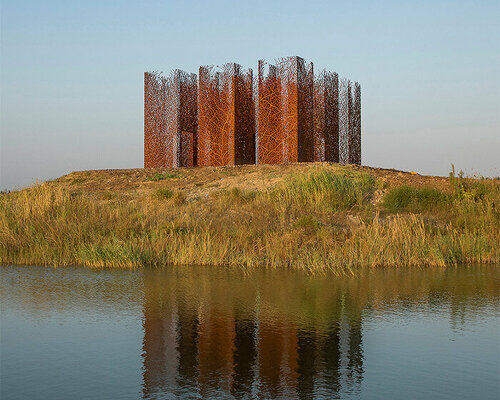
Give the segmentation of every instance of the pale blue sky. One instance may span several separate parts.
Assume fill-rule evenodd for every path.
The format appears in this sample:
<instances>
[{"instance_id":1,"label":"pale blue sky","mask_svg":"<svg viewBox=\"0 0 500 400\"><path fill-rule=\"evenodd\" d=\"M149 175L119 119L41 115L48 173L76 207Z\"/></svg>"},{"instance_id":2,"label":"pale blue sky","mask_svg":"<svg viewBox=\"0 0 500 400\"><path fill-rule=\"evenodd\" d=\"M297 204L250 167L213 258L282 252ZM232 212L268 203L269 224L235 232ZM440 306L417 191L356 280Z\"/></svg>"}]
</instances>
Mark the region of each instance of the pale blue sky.
<instances>
[{"instance_id":1,"label":"pale blue sky","mask_svg":"<svg viewBox=\"0 0 500 400\"><path fill-rule=\"evenodd\" d=\"M0 189L10 189L78 170L108 168L136 168L143 166L143 71L152 70L168 71L177 68L196 73L199 65L235 62L256 69L258 58L271 59L288 55L299 55L314 63L315 70L325 68L360 82L362 87L362 158L365 165L417 171L421 173L447 175L451 162L470 173L500 176L500 1L315 1L100 1L1 0L1 88Z\"/></svg>"}]
</instances>

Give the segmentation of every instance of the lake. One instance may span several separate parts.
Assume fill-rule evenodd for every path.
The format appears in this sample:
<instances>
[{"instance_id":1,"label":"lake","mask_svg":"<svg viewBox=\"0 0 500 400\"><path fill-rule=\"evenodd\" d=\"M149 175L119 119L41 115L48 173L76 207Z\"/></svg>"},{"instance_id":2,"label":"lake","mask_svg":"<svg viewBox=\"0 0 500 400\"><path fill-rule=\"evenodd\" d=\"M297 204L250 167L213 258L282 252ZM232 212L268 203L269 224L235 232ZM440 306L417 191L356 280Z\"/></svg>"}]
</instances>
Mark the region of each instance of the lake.
<instances>
[{"instance_id":1,"label":"lake","mask_svg":"<svg viewBox=\"0 0 500 400\"><path fill-rule=\"evenodd\" d=\"M1 311L1 399L174 399L178 398L241 399L498 399L500 391L499 281L498 266L461 267L450 269L414 269L363 271L357 277L311 276L302 273L279 271L245 274L218 268L200 268L188 267L158 270L100 270L72 267L51 268L43 267L4 266L0 269Z\"/></svg>"}]
</instances>

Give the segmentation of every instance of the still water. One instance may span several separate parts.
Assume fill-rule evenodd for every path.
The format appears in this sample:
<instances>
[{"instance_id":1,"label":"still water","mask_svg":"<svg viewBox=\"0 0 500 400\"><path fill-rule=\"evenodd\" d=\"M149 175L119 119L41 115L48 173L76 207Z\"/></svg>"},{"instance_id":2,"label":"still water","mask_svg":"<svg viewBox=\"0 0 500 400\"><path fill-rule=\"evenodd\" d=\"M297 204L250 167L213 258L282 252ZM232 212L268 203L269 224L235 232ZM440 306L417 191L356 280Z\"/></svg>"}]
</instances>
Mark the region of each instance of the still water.
<instances>
[{"instance_id":1,"label":"still water","mask_svg":"<svg viewBox=\"0 0 500 400\"><path fill-rule=\"evenodd\" d=\"M256 399L495 399L499 398L499 276L496 267L465 267L449 270L410 270L365 272L354 278L315 277L289 272L271 272L248 275L217 269L190 268L134 271L5 266L0 268L1 314L0 395L1 399L155 399L194 398L221 399L229 398Z\"/></svg>"}]
</instances>

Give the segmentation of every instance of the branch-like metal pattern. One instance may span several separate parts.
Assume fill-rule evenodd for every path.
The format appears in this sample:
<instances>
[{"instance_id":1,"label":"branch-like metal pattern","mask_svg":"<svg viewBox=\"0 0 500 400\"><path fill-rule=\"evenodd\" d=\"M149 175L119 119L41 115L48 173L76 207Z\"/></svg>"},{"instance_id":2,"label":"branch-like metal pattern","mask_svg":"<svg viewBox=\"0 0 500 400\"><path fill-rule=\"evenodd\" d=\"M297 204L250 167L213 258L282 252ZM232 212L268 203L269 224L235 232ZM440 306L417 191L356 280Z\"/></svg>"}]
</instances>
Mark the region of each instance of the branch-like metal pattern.
<instances>
[{"instance_id":1,"label":"branch-like metal pattern","mask_svg":"<svg viewBox=\"0 0 500 400\"><path fill-rule=\"evenodd\" d=\"M325 71L321 71L315 80L314 85L314 141L314 161L318 161L339 162L339 83L338 74Z\"/></svg>"},{"instance_id":2,"label":"branch-like metal pattern","mask_svg":"<svg viewBox=\"0 0 500 400\"><path fill-rule=\"evenodd\" d=\"M349 139L349 163L361 165L361 88L359 83L355 82L352 89L351 94L352 112L350 121L351 123Z\"/></svg>"},{"instance_id":3,"label":"branch-like metal pattern","mask_svg":"<svg viewBox=\"0 0 500 400\"><path fill-rule=\"evenodd\" d=\"M152 168L166 166L166 148L167 144L166 139L166 79L156 72L146 72L144 75L144 168Z\"/></svg>"},{"instance_id":4,"label":"branch-like metal pattern","mask_svg":"<svg viewBox=\"0 0 500 400\"><path fill-rule=\"evenodd\" d=\"M220 69L209 66L200 67L199 80L199 126L198 149L200 166L218 166L240 164L250 164L255 163L255 132L253 94L252 86L253 82L252 70L244 71L239 64L227 63Z\"/></svg>"},{"instance_id":5,"label":"branch-like metal pattern","mask_svg":"<svg viewBox=\"0 0 500 400\"><path fill-rule=\"evenodd\" d=\"M280 84L278 81L276 65L266 65L264 61L259 60L258 67L258 85L257 89L258 105L258 129L257 133L258 137L258 163L263 164L270 164L283 162L283 144L282 121L281 96Z\"/></svg>"},{"instance_id":6,"label":"branch-like metal pattern","mask_svg":"<svg viewBox=\"0 0 500 400\"><path fill-rule=\"evenodd\" d=\"M240 164L323 161L361 164L361 89L359 83L353 83L333 72L321 71L315 78L312 63L306 63L301 57L286 57L276 61L274 65L259 59L257 79L254 83L252 69L244 70L239 64L229 63L221 67L205 66L200 67L198 80L196 75L176 70L167 78L156 72L145 73L145 109L144 164L146 168L190 166L218 166Z\"/></svg>"},{"instance_id":7,"label":"branch-like metal pattern","mask_svg":"<svg viewBox=\"0 0 500 400\"><path fill-rule=\"evenodd\" d=\"M268 64L264 60L259 60L258 95L258 145L259 163L281 163L314 160L313 100L314 94L314 80L312 63L306 65L303 59L299 57L288 57L277 60L276 65Z\"/></svg>"},{"instance_id":8,"label":"branch-like metal pattern","mask_svg":"<svg viewBox=\"0 0 500 400\"><path fill-rule=\"evenodd\" d=\"M197 115L197 78L195 74L189 74L180 70L174 70L169 77L163 77L159 72L145 73L145 125L144 148L144 168L176 167L196 165L196 144L198 120Z\"/></svg>"}]
</instances>

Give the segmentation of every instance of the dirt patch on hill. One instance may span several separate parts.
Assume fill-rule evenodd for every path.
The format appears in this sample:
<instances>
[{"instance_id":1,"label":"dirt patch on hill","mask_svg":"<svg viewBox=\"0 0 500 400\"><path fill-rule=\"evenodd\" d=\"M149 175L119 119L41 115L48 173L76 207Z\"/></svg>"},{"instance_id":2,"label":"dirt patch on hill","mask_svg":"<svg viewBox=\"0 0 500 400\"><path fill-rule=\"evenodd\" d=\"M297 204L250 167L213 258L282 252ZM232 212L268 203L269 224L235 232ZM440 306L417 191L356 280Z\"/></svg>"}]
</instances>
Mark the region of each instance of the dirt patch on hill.
<instances>
[{"instance_id":1,"label":"dirt patch on hill","mask_svg":"<svg viewBox=\"0 0 500 400\"><path fill-rule=\"evenodd\" d=\"M436 176L425 176L414 173L388 169L330 163L295 163L291 164L267 165L251 165L195 168L161 169L121 169L93 170L73 172L54 181L74 191L81 191L89 193L115 192L125 194L134 197L143 195L161 188L166 188L176 191L183 191L186 195L187 200L207 196L216 191L235 188L248 191L263 191L275 186L295 175L308 173L316 169L323 168L330 170L334 173L344 173L349 171L357 171L373 175L377 180L379 188L374 197L374 203L378 201L388 189L395 186L406 185L418 187L431 186L444 191L451 191L452 187L448 178Z\"/></svg>"}]
</instances>

